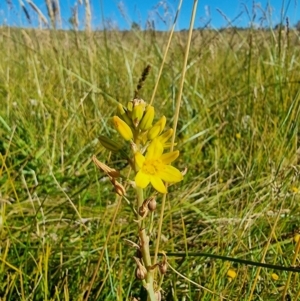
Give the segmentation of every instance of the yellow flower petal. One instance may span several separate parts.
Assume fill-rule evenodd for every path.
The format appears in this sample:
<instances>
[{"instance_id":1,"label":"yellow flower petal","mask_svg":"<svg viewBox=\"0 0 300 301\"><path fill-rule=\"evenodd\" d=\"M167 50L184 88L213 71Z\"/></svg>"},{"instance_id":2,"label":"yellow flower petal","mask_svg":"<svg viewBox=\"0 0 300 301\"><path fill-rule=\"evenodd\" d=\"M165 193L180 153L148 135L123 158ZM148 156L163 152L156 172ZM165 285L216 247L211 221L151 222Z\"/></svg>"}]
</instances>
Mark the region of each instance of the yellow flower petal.
<instances>
[{"instance_id":1,"label":"yellow flower petal","mask_svg":"<svg viewBox=\"0 0 300 301\"><path fill-rule=\"evenodd\" d=\"M148 139L151 140L155 139L156 137L160 135L160 134L163 130L165 127L166 122L166 118L167 117L163 116L153 125L153 127L149 129L148 134Z\"/></svg>"},{"instance_id":2,"label":"yellow flower petal","mask_svg":"<svg viewBox=\"0 0 300 301\"><path fill-rule=\"evenodd\" d=\"M163 134L158 137L159 141L163 144L164 144L171 138L173 133L173 129L168 129L170 130L165 131Z\"/></svg>"},{"instance_id":3,"label":"yellow flower petal","mask_svg":"<svg viewBox=\"0 0 300 301\"><path fill-rule=\"evenodd\" d=\"M150 179L152 186L159 192L165 194L167 193L167 190L163 182L160 177L156 176L151 176Z\"/></svg>"},{"instance_id":4,"label":"yellow flower petal","mask_svg":"<svg viewBox=\"0 0 300 301\"><path fill-rule=\"evenodd\" d=\"M164 169L158 172L157 175L159 177L166 182L171 183L175 183L181 181L183 178L183 176L179 170L172 166L168 165L166 165Z\"/></svg>"},{"instance_id":5,"label":"yellow flower petal","mask_svg":"<svg viewBox=\"0 0 300 301\"><path fill-rule=\"evenodd\" d=\"M135 155L135 162L139 169L142 168L143 164L144 164L145 158L140 152L137 152Z\"/></svg>"},{"instance_id":6,"label":"yellow flower petal","mask_svg":"<svg viewBox=\"0 0 300 301\"><path fill-rule=\"evenodd\" d=\"M150 182L150 176L144 173L140 170L136 175L135 180L135 182L138 187L143 188L147 187Z\"/></svg>"},{"instance_id":7,"label":"yellow flower petal","mask_svg":"<svg viewBox=\"0 0 300 301\"><path fill-rule=\"evenodd\" d=\"M158 158L162 155L163 151L163 145L158 141L160 140L154 139L150 144L147 149L147 151L146 156L145 156L147 160L150 160Z\"/></svg>"},{"instance_id":8,"label":"yellow flower petal","mask_svg":"<svg viewBox=\"0 0 300 301\"><path fill-rule=\"evenodd\" d=\"M177 151L170 152L168 153L162 154L160 158L164 164L169 164L171 163L178 158L179 154L179 153L178 149Z\"/></svg>"}]
</instances>

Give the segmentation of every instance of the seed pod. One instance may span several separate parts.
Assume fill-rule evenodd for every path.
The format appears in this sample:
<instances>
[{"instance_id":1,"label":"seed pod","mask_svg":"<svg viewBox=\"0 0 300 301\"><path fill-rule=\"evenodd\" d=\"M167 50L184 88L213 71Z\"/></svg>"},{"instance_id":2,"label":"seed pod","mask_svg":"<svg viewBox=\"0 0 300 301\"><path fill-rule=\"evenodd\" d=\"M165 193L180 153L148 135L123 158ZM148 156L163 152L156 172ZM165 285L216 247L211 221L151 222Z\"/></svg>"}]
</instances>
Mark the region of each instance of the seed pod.
<instances>
[{"instance_id":1,"label":"seed pod","mask_svg":"<svg viewBox=\"0 0 300 301\"><path fill-rule=\"evenodd\" d=\"M135 273L136 278L140 280L144 280L147 274L147 270L146 269L142 264L140 261L140 259L136 257L134 257L135 262L136 260L137 267Z\"/></svg>"},{"instance_id":2,"label":"seed pod","mask_svg":"<svg viewBox=\"0 0 300 301\"><path fill-rule=\"evenodd\" d=\"M141 217L145 217L147 214L149 210L146 203L146 205L145 205L144 203L139 207L138 212Z\"/></svg>"},{"instance_id":3,"label":"seed pod","mask_svg":"<svg viewBox=\"0 0 300 301\"><path fill-rule=\"evenodd\" d=\"M157 301L161 301L161 292L159 291L157 291L154 293Z\"/></svg>"},{"instance_id":4,"label":"seed pod","mask_svg":"<svg viewBox=\"0 0 300 301\"><path fill-rule=\"evenodd\" d=\"M162 275L166 274L167 270L167 264L164 260L163 262L159 263L158 267L159 267L160 272Z\"/></svg>"},{"instance_id":5,"label":"seed pod","mask_svg":"<svg viewBox=\"0 0 300 301\"><path fill-rule=\"evenodd\" d=\"M122 196L126 194L126 190L124 186L116 180L113 178L111 181L115 189L115 191L118 195Z\"/></svg>"},{"instance_id":6,"label":"seed pod","mask_svg":"<svg viewBox=\"0 0 300 301\"><path fill-rule=\"evenodd\" d=\"M140 280L144 280L146 278L147 272L145 268L143 269L139 267L137 267L135 273L136 279Z\"/></svg>"},{"instance_id":7,"label":"seed pod","mask_svg":"<svg viewBox=\"0 0 300 301\"><path fill-rule=\"evenodd\" d=\"M156 199L155 197L151 197L148 204L148 208L150 212L154 212L156 210L157 204Z\"/></svg>"}]
</instances>

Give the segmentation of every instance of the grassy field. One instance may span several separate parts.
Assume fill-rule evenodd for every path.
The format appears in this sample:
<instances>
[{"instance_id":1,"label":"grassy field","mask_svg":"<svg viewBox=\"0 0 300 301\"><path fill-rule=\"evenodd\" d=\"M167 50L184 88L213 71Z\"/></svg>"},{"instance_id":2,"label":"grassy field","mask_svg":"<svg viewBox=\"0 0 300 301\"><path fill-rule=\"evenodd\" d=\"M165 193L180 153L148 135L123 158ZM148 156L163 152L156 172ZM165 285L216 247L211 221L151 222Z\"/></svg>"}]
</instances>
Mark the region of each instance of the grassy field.
<instances>
[{"instance_id":1,"label":"grassy field","mask_svg":"<svg viewBox=\"0 0 300 301\"><path fill-rule=\"evenodd\" d=\"M110 118L115 114L117 102L127 104L132 98L143 69L149 64L153 68L138 95L146 101L150 100L161 64L169 33L148 31L117 32L113 31L86 33L67 31L26 30L1 27L0 32L0 232L0 294L1 300L84 300L90 287L89 300L128 300L132 297L142 297L141 283L135 279L133 257L136 251L125 239L137 242L134 216L126 201L119 202L108 180L91 162L92 155L127 174L127 163L120 156L110 153L102 147L98 140L99 135L106 135L117 141L122 140L111 125ZM170 267L164 278L162 293L164 300L300 300L299 271L287 271L290 266L299 266L299 236L300 220L299 143L300 57L299 34L294 31L249 30L239 31L233 29L219 32L210 30L194 31L189 55L179 118L176 148L180 150L180 156L175 165L181 170L188 169L183 181L171 187L167 199L160 249L167 253ZM158 118L165 115L171 128L183 63L187 33L179 32L174 35L154 101ZM221 258L213 258L208 255L215 255L253 262L235 262ZM129 201L134 202L134 192L129 187L127 194ZM263 262L271 265L261 268L252 264ZM155 236L150 248L155 249ZM96 268L101 253L100 267Z\"/></svg>"}]
</instances>

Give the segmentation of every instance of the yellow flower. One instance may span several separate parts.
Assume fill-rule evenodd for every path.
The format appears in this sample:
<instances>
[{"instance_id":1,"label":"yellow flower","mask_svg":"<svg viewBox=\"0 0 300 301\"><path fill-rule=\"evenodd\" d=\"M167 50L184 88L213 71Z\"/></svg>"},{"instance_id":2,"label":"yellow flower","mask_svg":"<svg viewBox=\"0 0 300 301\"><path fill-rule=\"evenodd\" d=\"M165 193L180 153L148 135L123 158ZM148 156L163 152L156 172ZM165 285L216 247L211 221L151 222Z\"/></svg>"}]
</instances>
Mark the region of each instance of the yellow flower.
<instances>
[{"instance_id":1,"label":"yellow flower","mask_svg":"<svg viewBox=\"0 0 300 301\"><path fill-rule=\"evenodd\" d=\"M233 269L229 269L227 272L227 277L228 275L229 279L234 280L232 279L236 278L237 274Z\"/></svg>"},{"instance_id":2,"label":"yellow flower","mask_svg":"<svg viewBox=\"0 0 300 301\"><path fill-rule=\"evenodd\" d=\"M299 233L295 233L294 238L293 238L295 243L299 243L298 242L300 238L300 234Z\"/></svg>"},{"instance_id":3,"label":"yellow flower","mask_svg":"<svg viewBox=\"0 0 300 301\"><path fill-rule=\"evenodd\" d=\"M276 273L273 273L272 272L271 277L274 281L276 281L280 278L279 277Z\"/></svg>"},{"instance_id":4,"label":"yellow flower","mask_svg":"<svg viewBox=\"0 0 300 301\"><path fill-rule=\"evenodd\" d=\"M145 157L139 151L135 155L135 160L136 164L139 169L138 173L136 174L135 181L137 186L143 188L147 187L149 183L159 192L163 193L167 193L167 190L163 182L173 183L178 182L182 180L183 176L179 170L169 164L175 160L179 155L179 151L175 151L163 154L163 145L158 139L154 139L149 146Z\"/></svg>"}]
</instances>

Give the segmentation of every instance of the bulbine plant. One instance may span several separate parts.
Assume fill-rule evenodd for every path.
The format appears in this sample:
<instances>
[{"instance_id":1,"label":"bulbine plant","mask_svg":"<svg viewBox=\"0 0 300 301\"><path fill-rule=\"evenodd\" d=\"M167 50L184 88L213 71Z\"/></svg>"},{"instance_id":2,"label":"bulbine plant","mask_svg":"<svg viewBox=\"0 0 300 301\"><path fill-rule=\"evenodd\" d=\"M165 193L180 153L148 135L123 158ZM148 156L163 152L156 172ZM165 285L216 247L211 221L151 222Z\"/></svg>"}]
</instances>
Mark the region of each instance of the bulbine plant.
<instances>
[{"instance_id":1,"label":"bulbine plant","mask_svg":"<svg viewBox=\"0 0 300 301\"><path fill-rule=\"evenodd\" d=\"M117 107L117 114L112 117L113 125L121 136L130 146L129 151L125 153L122 145L104 136L99 137L101 144L108 150L114 152L121 152L123 156L127 159L132 170L132 178L127 179L127 183L134 188L136 195L136 202L131 206L135 216L134 222L137 224L137 242L127 241L136 248L136 256L132 257L135 263L135 274L137 279L141 280L144 287L148 293L148 299L152 301L156 301L161 299L160 287L163 277L167 270L167 260L165 254L160 262L155 262L151 256L149 244L150 234L153 234L154 213L157 206L157 198L159 194L167 194L169 185L179 182L183 179L183 174L176 168L170 164L179 157L179 150L170 151L171 145L169 141L173 134L173 129L165 129L166 123L166 117L162 116L159 120L154 123L155 115L155 108L138 97L129 102L125 108L121 103ZM99 161L94 155L93 160L97 167L106 173L115 189L116 193L123 197L128 202L126 195L126 188L117 180L121 175L120 171L110 167ZM148 189L150 183L152 188Z\"/></svg>"}]
</instances>

